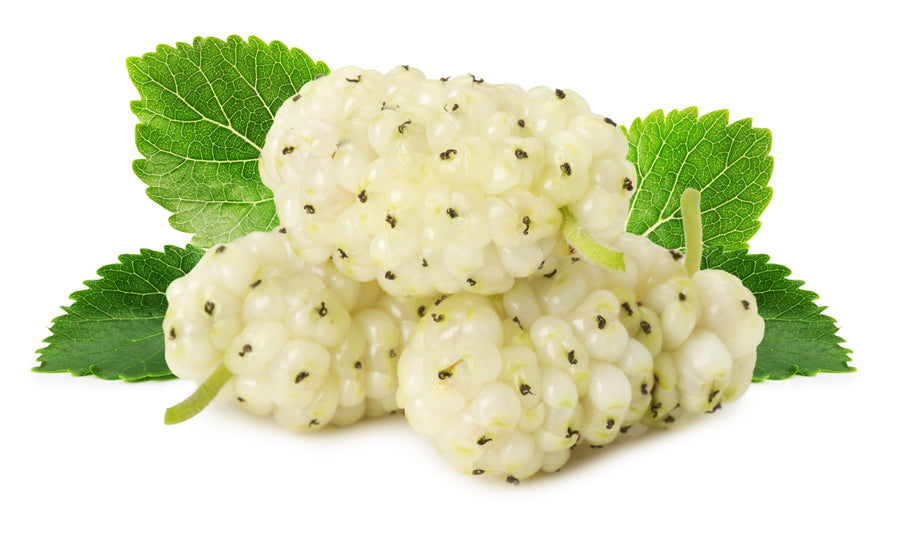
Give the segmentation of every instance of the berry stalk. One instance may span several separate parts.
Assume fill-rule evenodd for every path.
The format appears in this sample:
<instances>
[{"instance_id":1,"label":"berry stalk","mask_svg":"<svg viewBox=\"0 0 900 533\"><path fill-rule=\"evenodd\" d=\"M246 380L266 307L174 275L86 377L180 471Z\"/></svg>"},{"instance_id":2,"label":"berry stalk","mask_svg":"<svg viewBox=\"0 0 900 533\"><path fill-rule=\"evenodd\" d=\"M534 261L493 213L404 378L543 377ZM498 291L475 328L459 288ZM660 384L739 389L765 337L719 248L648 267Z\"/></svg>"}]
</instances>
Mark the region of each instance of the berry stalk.
<instances>
[{"instance_id":1,"label":"berry stalk","mask_svg":"<svg viewBox=\"0 0 900 533\"><path fill-rule=\"evenodd\" d=\"M692 188L688 188L683 193L681 197L681 206L686 244L685 259L685 266L689 275L692 276L700 269L700 265L702 253L702 226L700 206L700 192Z\"/></svg>"},{"instance_id":2,"label":"berry stalk","mask_svg":"<svg viewBox=\"0 0 900 533\"><path fill-rule=\"evenodd\" d=\"M199 413L213 400L220 390L231 378L233 374L223 362L216 369L188 398L176 405L171 407L166 410L164 420L166 425L173 425L186 421Z\"/></svg>"},{"instance_id":3,"label":"berry stalk","mask_svg":"<svg viewBox=\"0 0 900 533\"><path fill-rule=\"evenodd\" d=\"M611 270L625 272L624 254L614 250L596 241L581 225L573 213L566 207L562 207L560 211L563 217L562 227L561 229L568 243L580 253L594 263Z\"/></svg>"}]
</instances>

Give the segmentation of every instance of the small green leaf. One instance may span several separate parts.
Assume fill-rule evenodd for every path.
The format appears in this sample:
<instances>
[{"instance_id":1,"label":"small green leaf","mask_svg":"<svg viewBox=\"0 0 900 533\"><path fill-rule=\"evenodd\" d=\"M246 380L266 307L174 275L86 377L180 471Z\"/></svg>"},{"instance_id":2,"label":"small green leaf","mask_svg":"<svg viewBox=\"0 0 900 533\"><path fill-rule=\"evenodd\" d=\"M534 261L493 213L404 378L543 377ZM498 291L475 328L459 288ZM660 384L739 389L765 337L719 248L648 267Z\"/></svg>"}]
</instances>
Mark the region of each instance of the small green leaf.
<instances>
[{"instance_id":1,"label":"small green leaf","mask_svg":"<svg viewBox=\"0 0 900 533\"><path fill-rule=\"evenodd\" d=\"M856 371L848 365L850 350L839 345L846 341L836 335L838 329L833 318L823 314L825 308L814 304L819 295L800 288L805 282L788 279L789 268L769 262L770 258L765 255L750 255L744 250L725 251L720 247L704 250L702 268L725 270L740 278L745 286L755 294L760 315L765 319L765 336L757 351L757 362L754 373L754 382L766 379L785 379L795 375L812 376L819 372L845 373Z\"/></svg>"},{"instance_id":2,"label":"small green leaf","mask_svg":"<svg viewBox=\"0 0 900 533\"><path fill-rule=\"evenodd\" d=\"M139 255L120 255L119 263L103 266L97 271L101 279L85 281L86 289L71 294L74 303L69 307L63 307L65 314L54 319L50 337L44 340L48 345L38 350L40 365L32 370L39 372L68 372L80 376L92 374L104 379L124 379L130 381L173 376L165 362L162 323L167 307L165 292L170 282L189 272L205 253L203 249L189 245L185 249L166 245L164 253L143 249Z\"/></svg>"},{"instance_id":3,"label":"small green leaf","mask_svg":"<svg viewBox=\"0 0 900 533\"><path fill-rule=\"evenodd\" d=\"M179 42L175 48L162 45L153 53L127 59L128 72L142 99L132 102L131 108L140 121L136 129L136 145L145 159L135 160L133 167L138 177L148 185L147 193L155 201L173 213L169 221L175 229L194 234L192 243L206 247L233 240L249 232L269 230L278 224L271 191L261 183L257 161L267 133L281 104L317 75L329 73L326 64L312 61L302 50L289 48L277 41L267 44L253 36L246 42L234 35L226 40L195 38L193 46Z\"/></svg>"},{"instance_id":4,"label":"small green leaf","mask_svg":"<svg viewBox=\"0 0 900 533\"><path fill-rule=\"evenodd\" d=\"M759 217L771 199L772 191L767 185L773 169L773 158L768 155L773 137L768 129L752 128L750 118L729 124L728 110L711 112L699 118L697 108L690 107L682 111L673 111L664 116L661 110L653 112L645 119L636 118L627 132L629 143L628 159L636 166L637 178L626 226L629 232L648 236L655 242L669 249L683 249L685 245L679 201L684 190L690 187L700 191L704 242L705 246L721 246L727 249L746 248L748 239L759 229Z\"/></svg>"}]
</instances>

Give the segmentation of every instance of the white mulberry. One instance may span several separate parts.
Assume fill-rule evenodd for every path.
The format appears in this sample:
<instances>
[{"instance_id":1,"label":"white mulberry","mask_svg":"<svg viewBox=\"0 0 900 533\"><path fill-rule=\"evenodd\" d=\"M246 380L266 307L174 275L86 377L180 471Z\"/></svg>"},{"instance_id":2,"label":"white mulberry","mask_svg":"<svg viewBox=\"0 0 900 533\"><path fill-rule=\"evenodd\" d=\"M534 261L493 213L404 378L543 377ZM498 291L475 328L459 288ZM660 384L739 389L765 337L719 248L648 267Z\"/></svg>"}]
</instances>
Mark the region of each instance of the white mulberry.
<instances>
[{"instance_id":1,"label":"white mulberry","mask_svg":"<svg viewBox=\"0 0 900 533\"><path fill-rule=\"evenodd\" d=\"M256 415L272 415L278 423L295 430L319 429L328 423L349 424L365 415L376 416L395 409L397 357L403 349L404 319L416 311L407 309L415 303L385 296L374 283L359 283L345 277L328 264L313 267L301 260L283 232L251 233L230 243L211 248L188 274L170 284L167 294L169 304L164 323L166 361L175 376L203 382L223 363L232 375L218 394L220 398L229 398Z\"/></svg>"},{"instance_id":2,"label":"white mulberry","mask_svg":"<svg viewBox=\"0 0 900 533\"><path fill-rule=\"evenodd\" d=\"M566 205L598 242L610 243L622 230L635 179L634 166L626 159L627 140L613 121L591 112L587 103L575 91L537 87L527 91L511 84L490 84L471 75L429 80L415 68L398 67L386 74L347 66L307 84L278 110L260 157L261 180L272 189L279 218L304 259L315 264L331 258L338 269L357 281L376 280L390 294L423 296L461 291L495 295L511 288L514 278L530 275L553 251L562 219L559 209Z\"/></svg>"},{"instance_id":3,"label":"white mulberry","mask_svg":"<svg viewBox=\"0 0 900 533\"><path fill-rule=\"evenodd\" d=\"M680 253L663 249L645 238L624 233L614 245L625 252L626 272L612 272L573 255L552 256L535 275L517 280L513 288L502 295L490 297L462 293L440 298L425 313L400 360L398 402L409 420L456 469L469 474L498 473L515 482L541 470L552 471L561 467L580 438L594 447L611 443L623 430L635 424L664 425L682 412L704 412L739 396L749 384L763 325L751 293L733 276L720 271L701 271L689 277Z\"/></svg>"}]
</instances>

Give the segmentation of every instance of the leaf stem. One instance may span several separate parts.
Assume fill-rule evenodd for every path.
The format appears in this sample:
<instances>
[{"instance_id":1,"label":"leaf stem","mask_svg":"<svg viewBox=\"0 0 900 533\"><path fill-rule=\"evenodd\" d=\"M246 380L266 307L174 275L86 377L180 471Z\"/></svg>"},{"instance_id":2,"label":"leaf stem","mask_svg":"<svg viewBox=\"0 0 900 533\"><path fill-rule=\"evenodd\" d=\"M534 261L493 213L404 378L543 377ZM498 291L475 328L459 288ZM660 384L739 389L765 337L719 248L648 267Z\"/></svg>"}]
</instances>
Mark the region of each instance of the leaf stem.
<instances>
[{"instance_id":1,"label":"leaf stem","mask_svg":"<svg viewBox=\"0 0 900 533\"><path fill-rule=\"evenodd\" d=\"M685 255L685 264L687 271L690 276L697 272L700 268L702 253L702 224L700 206L700 192L692 188L687 188L683 193L680 200L683 219L686 246Z\"/></svg>"},{"instance_id":2,"label":"leaf stem","mask_svg":"<svg viewBox=\"0 0 900 533\"><path fill-rule=\"evenodd\" d=\"M233 374L223 362L195 391L193 394L178 404L167 409L164 418L165 424L170 425L181 423L193 417L203 410L212 400L217 395L220 389L232 378Z\"/></svg>"},{"instance_id":3,"label":"leaf stem","mask_svg":"<svg viewBox=\"0 0 900 533\"><path fill-rule=\"evenodd\" d=\"M617 251L597 242L581 225L571 211L566 207L562 207L560 211L563 217L562 232L570 245L591 261L608 269L623 272L625 268L624 256L622 252Z\"/></svg>"}]
</instances>

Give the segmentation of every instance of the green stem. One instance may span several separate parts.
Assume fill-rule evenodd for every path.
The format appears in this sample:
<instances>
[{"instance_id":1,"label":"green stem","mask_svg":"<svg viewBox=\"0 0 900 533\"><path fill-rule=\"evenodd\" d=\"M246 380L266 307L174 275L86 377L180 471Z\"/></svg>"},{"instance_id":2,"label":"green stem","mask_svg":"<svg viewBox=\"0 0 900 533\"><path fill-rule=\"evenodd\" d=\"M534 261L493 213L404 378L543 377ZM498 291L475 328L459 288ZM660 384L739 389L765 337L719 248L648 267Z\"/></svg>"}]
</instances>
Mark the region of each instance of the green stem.
<instances>
[{"instance_id":1,"label":"green stem","mask_svg":"<svg viewBox=\"0 0 900 533\"><path fill-rule=\"evenodd\" d=\"M562 231L569 244L589 260L608 269L621 272L625 270L624 256L622 252L618 252L599 243L580 225L577 219L567 207L562 207L560 211L563 217Z\"/></svg>"},{"instance_id":2,"label":"green stem","mask_svg":"<svg viewBox=\"0 0 900 533\"><path fill-rule=\"evenodd\" d=\"M223 362L197 389L193 394L178 404L167 409L164 420L167 425L177 424L185 421L191 418L200 412L210 403L220 390L230 379L233 375Z\"/></svg>"},{"instance_id":3,"label":"green stem","mask_svg":"<svg viewBox=\"0 0 900 533\"><path fill-rule=\"evenodd\" d=\"M681 209L683 217L683 221L686 245L685 256L685 264L688 274L691 276L699 270L702 256L702 224L700 206L700 192L692 188L688 188L683 193L681 197Z\"/></svg>"}]
</instances>

